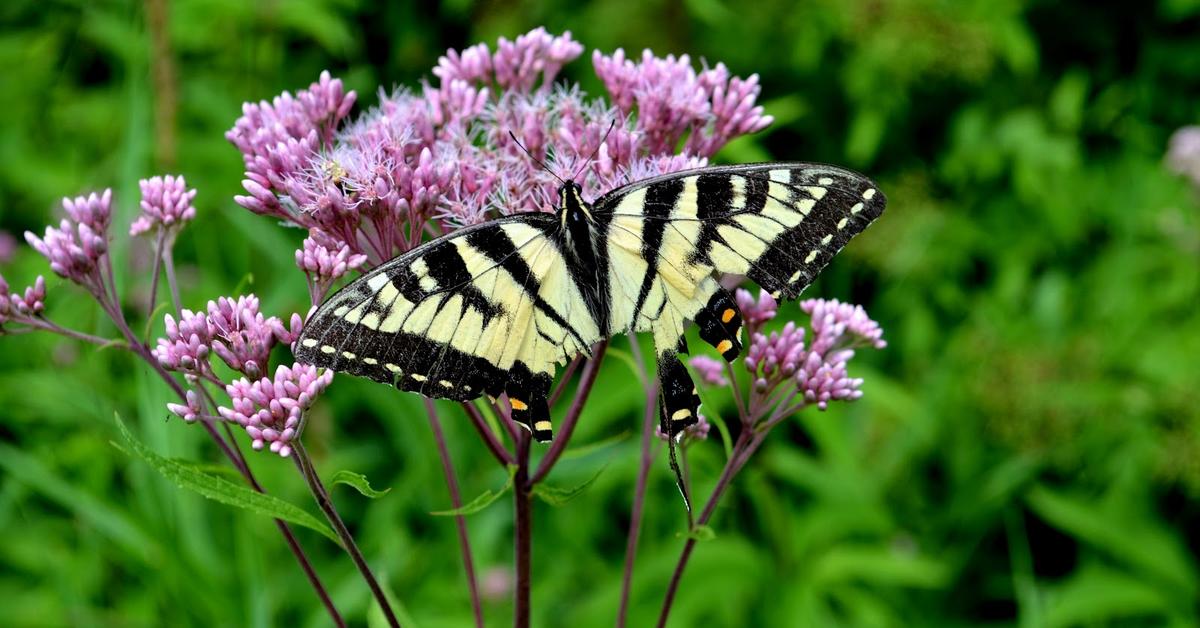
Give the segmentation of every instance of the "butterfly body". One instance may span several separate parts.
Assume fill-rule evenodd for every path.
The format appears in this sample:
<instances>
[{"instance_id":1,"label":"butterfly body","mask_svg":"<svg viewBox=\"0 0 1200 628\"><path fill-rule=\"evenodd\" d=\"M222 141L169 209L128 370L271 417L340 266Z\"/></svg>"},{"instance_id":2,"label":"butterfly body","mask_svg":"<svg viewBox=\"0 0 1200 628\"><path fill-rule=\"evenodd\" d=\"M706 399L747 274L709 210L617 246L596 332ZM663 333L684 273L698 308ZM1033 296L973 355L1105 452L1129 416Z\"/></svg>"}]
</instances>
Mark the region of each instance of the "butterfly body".
<instances>
[{"instance_id":1,"label":"butterfly body","mask_svg":"<svg viewBox=\"0 0 1200 628\"><path fill-rule=\"evenodd\" d=\"M515 419L530 428L539 440L550 439L551 427L547 402L555 368L605 338L628 332L653 332L663 393L662 428L674 434L695 422L699 398L676 353L687 350L682 336L689 320L699 325L701 338L730 361L740 353L741 317L731 296L717 282L723 272L745 275L781 299L795 298L846 242L881 214L885 201L872 182L854 172L816 164L756 164L708 168L669 174L624 186L587 203L578 184L567 180L560 189L557 213L523 213L467 228L426 243L382 265L340 290L313 314L295 346L297 360L395 385L430 397L463 400L507 394Z\"/></svg>"}]
</instances>

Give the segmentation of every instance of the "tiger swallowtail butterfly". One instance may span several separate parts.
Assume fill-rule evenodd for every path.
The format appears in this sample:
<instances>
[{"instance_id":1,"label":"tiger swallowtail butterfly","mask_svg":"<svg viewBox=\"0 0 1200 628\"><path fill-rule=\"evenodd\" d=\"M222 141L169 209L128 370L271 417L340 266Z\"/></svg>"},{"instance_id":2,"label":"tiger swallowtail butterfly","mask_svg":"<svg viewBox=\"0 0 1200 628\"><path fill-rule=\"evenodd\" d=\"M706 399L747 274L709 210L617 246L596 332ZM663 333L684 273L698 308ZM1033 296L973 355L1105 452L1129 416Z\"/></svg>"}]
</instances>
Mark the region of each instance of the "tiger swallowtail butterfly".
<instances>
[{"instance_id":1,"label":"tiger swallowtail butterfly","mask_svg":"<svg viewBox=\"0 0 1200 628\"><path fill-rule=\"evenodd\" d=\"M344 287L315 310L293 348L298 361L383 382L430 397L460 400L507 394L514 419L529 429L539 442L552 437L548 399L556 367L589 349L594 343L621 333L650 331L653 335L662 394L660 405L662 429L673 436L696 422L700 398L677 353L688 351L683 336L688 320L698 325L700 337L730 362L741 352L741 316L732 295L717 282L724 273L745 275L779 299L795 299L847 242L882 214L886 201L873 182L854 172L831 166L802 163L765 163L701 168L664 175L623 186L588 204L574 180L562 183L556 213L522 213L466 228L427 242L383 264Z\"/></svg>"}]
</instances>

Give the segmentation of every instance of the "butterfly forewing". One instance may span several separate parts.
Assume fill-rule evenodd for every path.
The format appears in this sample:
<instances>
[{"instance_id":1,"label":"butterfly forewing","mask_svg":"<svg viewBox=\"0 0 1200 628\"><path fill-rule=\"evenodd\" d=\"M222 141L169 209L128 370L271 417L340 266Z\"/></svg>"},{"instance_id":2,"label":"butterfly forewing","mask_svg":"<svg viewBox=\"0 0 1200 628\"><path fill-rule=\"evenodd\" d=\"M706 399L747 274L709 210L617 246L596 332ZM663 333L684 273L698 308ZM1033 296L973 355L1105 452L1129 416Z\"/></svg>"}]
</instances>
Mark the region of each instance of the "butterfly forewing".
<instances>
[{"instance_id":1,"label":"butterfly forewing","mask_svg":"<svg viewBox=\"0 0 1200 628\"><path fill-rule=\"evenodd\" d=\"M295 347L297 360L381 381L435 398L470 399L486 394L497 396L503 391L510 372L519 361L532 373L552 374L554 365L579 353L596 341L598 333L576 286L569 280L558 244L550 236L556 223L552 214L527 214L469 228L426 244L388 262L349 285L325 302L311 317Z\"/></svg>"},{"instance_id":2,"label":"butterfly forewing","mask_svg":"<svg viewBox=\"0 0 1200 628\"><path fill-rule=\"evenodd\" d=\"M780 299L796 298L846 243L882 213L886 201L873 182L857 173L828 165L775 163L706 168L667 175L621 187L596 201L596 215L607 218L611 251L624 258L641 245L646 268L637 293L645 291L653 273L672 286L695 285L697 276L709 272L744 274ZM626 297L613 293L614 305ZM627 280L619 290L629 293ZM642 326L627 316L623 320Z\"/></svg>"}]
</instances>

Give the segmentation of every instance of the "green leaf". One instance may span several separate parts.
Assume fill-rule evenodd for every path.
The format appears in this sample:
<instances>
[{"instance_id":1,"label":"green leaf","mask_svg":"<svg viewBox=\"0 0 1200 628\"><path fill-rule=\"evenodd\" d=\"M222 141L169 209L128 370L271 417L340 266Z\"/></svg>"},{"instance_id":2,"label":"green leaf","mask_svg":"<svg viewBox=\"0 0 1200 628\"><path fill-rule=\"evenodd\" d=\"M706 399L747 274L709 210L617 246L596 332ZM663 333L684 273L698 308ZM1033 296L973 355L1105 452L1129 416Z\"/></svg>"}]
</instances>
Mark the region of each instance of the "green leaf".
<instances>
[{"instance_id":1,"label":"green leaf","mask_svg":"<svg viewBox=\"0 0 1200 628\"><path fill-rule=\"evenodd\" d=\"M591 477L581 484L573 488L565 489L542 483L534 485L532 493L547 503L556 506L561 506L568 502L588 488L603 472L608 467L606 466L600 469Z\"/></svg>"},{"instance_id":2,"label":"green leaf","mask_svg":"<svg viewBox=\"0 0 1200 628\"><path fill-rule=\"evenodd\" d=\"M380 587L386 600L396 616L397 622L403 627L414 628L418 626L406 607L393 593L388 581L387 573L380 573L378 578ZM370 606L367 613L367 628L383 628L389 626L387 619L377 599L372 596Z\"/></svg>"},{"instance_id":3,"label":"green leaf","mask_svg":"<svg viewBox=\"0 0 1200 628\"><path fill-rule=\"evenodd\" d=\"M606 356L617 359L624 363L641 383L645 385L643 369L641 369L631 353L611 346L606 351Z\"/></svg>"},{"instance_id":4,"label":"green leaf","mask_svg":"<svg viewBox=\"0 0 1200 628\"><path fill-rule=\"evenodd\" d=\"M116 419L119 430L133 452L166 478L178 486L198 493L212 500L308 528L318 532L340 545L339 539L329 527L304 510L295 505L273 496L257 492L224 479L203 472L193 465L185 464L156 454L135 438L117 414Z\"/></svg>"},{"instance_id":5,"label":"green leaf","mask_svg":"<svg viewBox=\"0 0 1200 628\"><path fill-rule=\"evenodd\" d=\"M124 548L130 555L149 564L156 564L166 552L125 512L115 509L99 497L85 491L47 466L38 458L5 443L0 443L0 468L6 473L6 477L26 485L73 514L101 535Z\"/></svg>"},{"instance_id":6,"label":"green leaf","mask_svg":"<svg viewBox=\"0 0 1200 628\"><path fill-rule=\"evenodd\" d=\"M699 525L690 530L687 534L687 538L701 542L705 541L709 541L716 538L716 533L710 526L704 525Z\"/></svg>"},{"instance_id":7,"label":"green leaf","mask_svg":"<svg viewBox=\"0 0 1200 628\"><path fill-rule=\"evenodd\" d=\"M458 508L450 510L432 512L431 514L437 516L453 516L474 514L484 509L489 506L513 487L514 479L517 468L515 465L508 465L508 478L504 485L499 489L495 491L489 490L485 491L470 502Z\"/></svg>"},{"instance_id":8,"label":"green leaf","mask_svg":"<svg viewBox=\"0 0 1200 628\"><path fill-rule=\"evenodd\" d=\"M565 460L582 458L592 454L598 451L623 442L631 436L631 432L626 430L612 436L590 443L577 446L573 445L562 453L561 460Z\"/></svg>"},{"instance_id":9,"label":"green leaf","mask_svg":"<svg viewBox=\"0 0 1200 628\"><path fill-rule=\"evenodd\" d=\"M330 481L333 484L344 484L350 486L366 497L373 499L379 498L388 493L391 489L390 487L382 490L373 489L369 483L365 475L346 470L338 470L332 477Z\"/></svg>"}]
</instances>

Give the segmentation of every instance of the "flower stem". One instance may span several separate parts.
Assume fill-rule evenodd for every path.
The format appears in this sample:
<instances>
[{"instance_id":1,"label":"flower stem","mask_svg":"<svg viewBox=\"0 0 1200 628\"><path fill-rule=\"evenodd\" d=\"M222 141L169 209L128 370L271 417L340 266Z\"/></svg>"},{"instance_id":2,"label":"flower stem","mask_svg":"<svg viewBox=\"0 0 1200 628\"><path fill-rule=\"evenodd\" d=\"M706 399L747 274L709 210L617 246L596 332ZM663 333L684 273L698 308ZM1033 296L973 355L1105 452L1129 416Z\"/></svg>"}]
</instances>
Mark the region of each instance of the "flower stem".
<instances>
[{"instance_id":1,"label":"flower stem","mask_svg":"<svg viewBox=\"0 0 1200 628\"><path fill-rule=\"evenodd\" d=\"M317 475L307 451L300 440L292 440L293 450L298 468L308 484L315 500L341 541L344 549L349 555L370 589L390 626L394 628L399 628L400 625L387 598L354 540L352 535L336 510L327 491Z\"/></svg>"},{"instance_id":2,"label":"flower stem","mask_svg":"<svg viewBox=\"0 0 1200 628\"><path fill-rule=\"evenodd\" d=\"M617 621L615 626L622 628L626 625L628 606L631 588L634 562L639 538L649 472L653 462L652 443L654 436L654 417L657 407L658 383L654 382L648 385L643 424L640 462L630 520Z\"/></svg>"},{"instance_id":3,"label":"flower stem","mask_svg":"<svg viewBox=\"0 0 1200 628\"><path fill-rule=\"evenodd\" d=\"M765 432L755 433L748 429L742 429L733 448L733 453L728 459L716 484L699 517L696 521L696 526L706 525L714 512L716 507L732 480L744 465L748 457L762 441ZM687 540L671 577L656 626L661 628L665 626L684 571L696 544L695 536L690 536Z\"/></svg>"},{"instance_id":4,"label":"flower stem","mask_svg":"<svg viewBox=\"0 0 1200 628\"><path fill-rule=\"evenodd\" d=\"M32 328L39 329L62 335L69 338L98 345L102 347L113 346L121 348L129 348L127 345L118 340L99 337L60 326L44 318L38 317L32 317L23 321Z\"/></svg>"},{"instance_id":5,"label":"flower stem","mask_svg":"<svg viewBox=\"0 0 1200 628\"><path fill-rule=\"evenodd\" d=\"M163 259L163 249L165 241L165 230L160 230L155 241L154 256L154 260L151 277L151 284L146 311L152 315L155 311L156 306L157 292Z\"/></svg>"},{"instance_id":6,"label":"flower stem","mask_svg":"<svg viewBox=\"0 0 1200 628\"><path fill-rule=\"evenodd\" d=\"M529 468L529 454L531 435L522 433L517 444L517 455L518 467L514 477L515 529L515 540L514 544L516 581L514 589L514 628L529 628L531 616L531 541L532 531Z\"/></svg>"},{"instance_id":7,"label":"flower stem","mask_svg":"<svg viewBox=\"0 0 1200 628\"><path fill-rule=\"evenodd\" d=\"M275 523L292 552L296 557L311 584L314 588L322 604L333 621L338 628L345 628L346 623L336 608L303 550L288 525L280 519L274 519Z\"/></svg>"},{"instance_id":8,"label":"flower stem","mask_svg":"<svg viewBox=\"0 0 1200 628\"><path fill-rule=\"evenodd\" d=\"M173 252L171 244L167 243L162 252L167 280L172 299L173 309L176 317L181 319L181 302L174 264L173 257Z\"/></svg>"},{"instance_id":9,"label":"flower stem","mask_svg":"<svg viewBox=\"0 0 1200 628\"><path fill-rule=\"evenodd\" d=\"M501 465L506 467L515 463L513 456L505 449L491 429L479 410L473 403L468 401L461 403L472 424L483 439L485 444L494 457L499 461Z\"/></svg>"},{"instance_id":10,"label":"flower stem","mask_svg":"<svg viewBox=\"0 0 1200 628\"><path fill-rule=\"evenodd\" d=\"M457 510L462 506L461 496L451 457L433 401L425 397L424 402L438 448L453 508ZM476 627L483 628L484 624L477 580L475 573L465 517L460 514L455 516L456 527L465 570Z\"/></svg>"}]
</instances>

